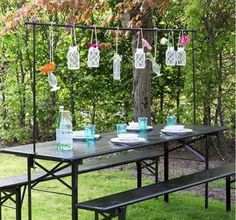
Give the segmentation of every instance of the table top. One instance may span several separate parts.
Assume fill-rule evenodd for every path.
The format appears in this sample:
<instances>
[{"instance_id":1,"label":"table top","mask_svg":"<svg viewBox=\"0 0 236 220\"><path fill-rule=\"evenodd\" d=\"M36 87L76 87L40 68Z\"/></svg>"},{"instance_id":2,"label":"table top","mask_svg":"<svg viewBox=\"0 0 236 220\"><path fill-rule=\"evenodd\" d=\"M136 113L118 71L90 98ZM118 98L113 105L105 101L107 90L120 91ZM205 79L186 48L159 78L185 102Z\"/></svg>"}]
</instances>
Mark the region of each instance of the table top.
<instances>
[{"instance_id":1,"label":"table top","mask_svg":"<svg viewBox=\"0 0 236 220\"><path fill-rule=\"evenodd\" d=\"M101 137L92 144L89 144L84 141L74 140L73 143L73 149L69 151L59 151L57 150L55 141L40 143L36 143L36 152L34 155L33 148L33 144L24 145L13 147L7 147L1 150L0 151L2 153L14 154L18 156L28 157L30 155L36 158L41 159L59 161L79 161L88 158L118 152L150 146L154 145L188 138L193 137L210 134L218 133L219 131L223 131L227 129L226 127L217 127L201 125L185 125L185 128L189 128L193 130L193 132L187 134L181 135L166 135L161 132L165 125L166 124L157 124L159 125L154 125L152 130L145 132L143 132L139 135L146 138L146 141L141 143L131 145L125 144L115 144L110 142L110 139L116 137L116 132L108 133L101 133Z\"/></svg>"}]
</instances>

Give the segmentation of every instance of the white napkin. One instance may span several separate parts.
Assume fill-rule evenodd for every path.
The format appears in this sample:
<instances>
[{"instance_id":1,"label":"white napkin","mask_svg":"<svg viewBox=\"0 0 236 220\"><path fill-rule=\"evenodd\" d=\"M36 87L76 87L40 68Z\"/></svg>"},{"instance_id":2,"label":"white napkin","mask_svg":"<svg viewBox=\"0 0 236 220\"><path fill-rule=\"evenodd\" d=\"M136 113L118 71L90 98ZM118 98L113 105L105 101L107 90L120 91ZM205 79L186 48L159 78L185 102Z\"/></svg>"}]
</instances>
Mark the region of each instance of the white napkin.
<instances>
[{"instance_id":1,"label":"white napkin","mask_svg":"<svg viewBox=\"0 0 236 220\"><path fill-rule=\"evenodd\" d=\"M85 131L84 130L80 130L78 131L73 131L73 136L76 137L85 137Z\"/></svg>"},{"instance_id":2,"label":"white napkin","mask_svg":"<svg viewBox=\"0 0 236 220\"><path fill-rule=\"evenodd\" d=\"M139 126L138 122L129 122L129 127L136 128L140 127Z\"/></svg>"},{"instance_id":3,"label":"white napkin","mask_svg":"<svg viewBox=\"0 0 236 220\"><path fill-rule=\"evenodd\" d=\"M184 130L184 125L168 125L163 128L167 131L180 131Z\"/></svg>"},{"instance_id":4,"label":"white napkin","mask_svg":"<svg viewBox=\"0 0 236 220\"><path fill-rule=\"evenodd\" d=\"M124 134L119 134L118 137L119 139L126 140L136 140L138 138L138 134L134 133L122 133Z\"/></svg>"}]
</instances>

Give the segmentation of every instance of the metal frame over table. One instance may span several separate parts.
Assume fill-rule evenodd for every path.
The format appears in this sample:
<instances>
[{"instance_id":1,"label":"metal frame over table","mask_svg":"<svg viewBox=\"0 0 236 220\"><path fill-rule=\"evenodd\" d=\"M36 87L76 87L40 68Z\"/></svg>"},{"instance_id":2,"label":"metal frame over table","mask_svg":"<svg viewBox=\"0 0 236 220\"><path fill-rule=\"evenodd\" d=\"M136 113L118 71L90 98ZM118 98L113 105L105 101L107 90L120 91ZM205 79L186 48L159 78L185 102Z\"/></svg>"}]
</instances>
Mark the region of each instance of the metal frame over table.
<instances>
[{"instance_id":1,"label":"metal frame over table","mask_svg":"<svg viewBox=\"0 0 236 220\"><path fill-rule=\"evenodd\" d=\"M27 158L28 192L28 219L32 220L32 210L31 191L34 186L48 177L51 176L58 180L71 190L72 204L72 220L78 220L78 212L74 205L78 203L78 169L80 164L83 164L83 160L86 159L109 154L135 149L140 149L155 145L164 144L164 181L169 180L169 152L183 147L189 151L201 161L205 163L205 169L209 168L208 159L208 151L209 153L208 138L211 135L218 135L218 133L226 130L226 127L214 127L202 125L186 125L187 128L193 129L193 132L183 135L166 135L161 133L161 129L163 129L164 125L154 125L153 130L140 134L147 139L145 142L133 145L121 144L120 145L111 143L109 140L117 135L114 133L107 133L101 134L101 138L93 143L95 144L87 144L86 142L78 141L74 141L72 151L57 151L55 142L38 144L36 153L33 152L32 145L25 145L16 147L6 148L0 151L1 153L13 154ZM61 178L57 176L58 172L71 166L71 186ZM46 174L36 179L38 180L31 181L31 169L35 167L36 166L43 170ZM192 144L201 139L205 138L205 152L203 153L199 152ZM43 160L55 161L57 164L53 168L49 169L42 165L38 159ZM208 203L208 183L205 186L205 206L207 209ZM178 141L179 145L171 149L168 148L168 144L174 141ZM164 195L164 200L168 203L168 195Z\"/></svg>"}]
</instances>

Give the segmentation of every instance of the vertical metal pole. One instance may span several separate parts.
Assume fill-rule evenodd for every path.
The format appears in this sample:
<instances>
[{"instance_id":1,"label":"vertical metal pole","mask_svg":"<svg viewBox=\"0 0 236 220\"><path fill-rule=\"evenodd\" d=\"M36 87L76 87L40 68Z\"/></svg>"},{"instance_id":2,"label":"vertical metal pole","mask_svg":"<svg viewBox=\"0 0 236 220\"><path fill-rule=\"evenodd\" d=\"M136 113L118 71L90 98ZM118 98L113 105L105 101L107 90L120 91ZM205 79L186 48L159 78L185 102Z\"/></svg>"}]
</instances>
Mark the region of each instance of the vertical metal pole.
<instances>
[{"instance_id":1,"label":"vertical metal pole","mask_svg":"<svg viewBox=\"0 0 236 220\"><path fill-rule=\"evenodd\" d=\"M78 201L78 164L75 162L71 164L72 178L72 220L77 220L78 218L78 211L76 207L75 207Z\"/></svg>"},{"instance_id":2,"label":"vertical metal pole","mask_svg":"<svg viewBox=\"0 0 236 220\"><path fill-rule=\"evenodd\" d=\"M2 201L1 190L0 193L0 220L2 220Z\"/></svg>"},{"instance_id":3,"label":"vertical metal pole","mask_svg":"<svg viewBox=\"0 0 236 220\"><path fill-rule=\"evenodd\" d=\"M21 189L20 187L16 187L16 220L21 220L21 211L22 207L21 198Z\"/></svg>"},{"instance_id":4,"label":"vertical metal pole","mask_svg":"<svg viewBox=\"0 0 236 220\"><path fill-rule=\"evenodd\" d=\"M32 204L31 189L31 169L33 166L33 156L31 155L29 155L27 159L27 169L28 185L28 220L32 220Z\"/></svg>"},{"instance_id":5,"label":"vertical metal pole","mask_svg":"<svg viewBox=\"0 0 236 220\"><path fill-rule=\"evenodd\" d=\"M137 174L137 188L141 187L142 185L142 167L141 162L136 162Z\"/></svg>"},{"instance_id":6,"label":"vertical metal pole","mask_svg":"<svg viewBox=\"0 0 236 220\"><path fill-rule=\"evenodd\" d=\"M227 212L231 210L231 196L230 181L230 176L227 176L226 179L226 210Z\"/></svg>"},{"instance_id":7,"label":"vertical metal pole","mask_svg":"<svg viewBox=\"0 0 236 220\"><path fill-rule=\"evenodd\" d=\"M208 170L209 166L208 158L209 154L209 142L208 138L209 139L208 135L206 135L205 150L205 170ZM209 208L208 207L208 183L205 183L205 209Z\"/></svg>"},{"instance_id":8,"label":"vertical metal pole","mask_svg":"<svg viewBox=\"0 0 236 220\"><path fill-rule=\"evenodd\" d=\"M32 84L33 100L33 151L35 155L36 149L36 27L34 23L33 24L33 73Z\"/></svg>"},{"instance_id":9,"label":"vertical metal pole","mask_svg":"<svg viewBox=\"0 0 236 220\"><path fill-rule=\"evenodd\" d=\"M168 181L169 177L169 157L168 153L169 155L168 148L168 144L166 143L164 143L164 181ZM164 201L167 202L169 201L169 197L168 194L165 194L164 197Z\"/></svg>"},{"instance_id":10,"label":"vertical metal pole","mask_svg":"<svg viewBox=\"0 0 236 220\"><path fill-rule=\"evenodd\" d=\"M193 86L192 84L193 88L193 123L196 124L196 95L195 80L195 63L194 44L195 33L193 30L192 35L192 78L193 76L192 80Z\"/></svg>"}]
</instances>

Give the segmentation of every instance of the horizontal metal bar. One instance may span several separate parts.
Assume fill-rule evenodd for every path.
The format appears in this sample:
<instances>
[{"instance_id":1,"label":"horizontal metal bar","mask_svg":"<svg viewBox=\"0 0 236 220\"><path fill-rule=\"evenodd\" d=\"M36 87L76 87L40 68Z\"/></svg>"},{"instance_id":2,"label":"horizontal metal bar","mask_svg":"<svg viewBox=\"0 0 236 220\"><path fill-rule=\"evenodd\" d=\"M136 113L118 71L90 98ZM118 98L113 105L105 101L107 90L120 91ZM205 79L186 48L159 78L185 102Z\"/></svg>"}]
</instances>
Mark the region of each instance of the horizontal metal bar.
<instances>
[{"instance_id":1,"label":"horizontal metal bar","mask_svg":"<svg viewBox=\"0 0 236 220\"><path fill-rule=\"evenodd\" d=\"M173 148L168 151L169 153L173 151L181 148L185 146L184 145L183 143L187 144L194 143L206 137L204 136L200 136L202 137L192 139L191 141L186 142L182 142L182 144L178 145L178 146Z\"/></svg>"},{"instance_id":2,"label":"horizontal metal bar","mask_svg":"<svg viewBox=\"0 0 236 220\"><path fill-rule=\"evenodd\" d=\"M17 209L14 207L6 205L2 205L2 207L4 207L12 209Z\"/></svg>"},{"instance_id":3,"label":"horizontal metal bar","mask_svg":"<svg viewBox=\"0 0 236 220\"><path fill-rule=\"evenodd\" d=\"M184 144L184 147L195 156L199 158L201 161L206 162L206 159L204 155L199 151L190 145L188 144Z\"/></svg>"},{"instance_id":4,"label":"horizontal metal bar","mask_svg":"<svg viewBox=\"0 0 236 220\"><path fill-rule=\"evenodd\" d=\"M132 31L139 31L142 29L142 31L149 31L166 32L172 32L170 31L177 32L185 31L188 32L195 32L198 30L192 29L167 29L151 28L132 28L114 27L108 27L87 26L83 26L75 24L76 25L68 24L51 23L50 23L32 22L34 21L30 22L27 22L24 24L28 25L43 26L47 26L64 27L71 27L79 28L83 30L88 29L93 29L96 27L96 29L101 30L115 30Z\"/></svg>"},{"instance_id":5,"label":"horizontal metal bar","mask_svg":"<svg viewBox=\"0 0 236 220\"><path fill-rule=\"evenodd\" d=\"M63 195L67 196L71 196L71 194L63 193L52 191L46 190L36 189L34 188L33 190L41 192L49 193L54 194Z\"/></svg>"},{"instance_id":6,"label":"horizontal metal bar","mask_svg":"<svg viewBox=\"0 0 236 220\"><path fill-rule=\"evenodd\" d=\"M204 161L190 158L174 157L169 156L169 159L173 159L182 160L186 160L199 162L203 162Z\"/></svg>"}]
</instances>

